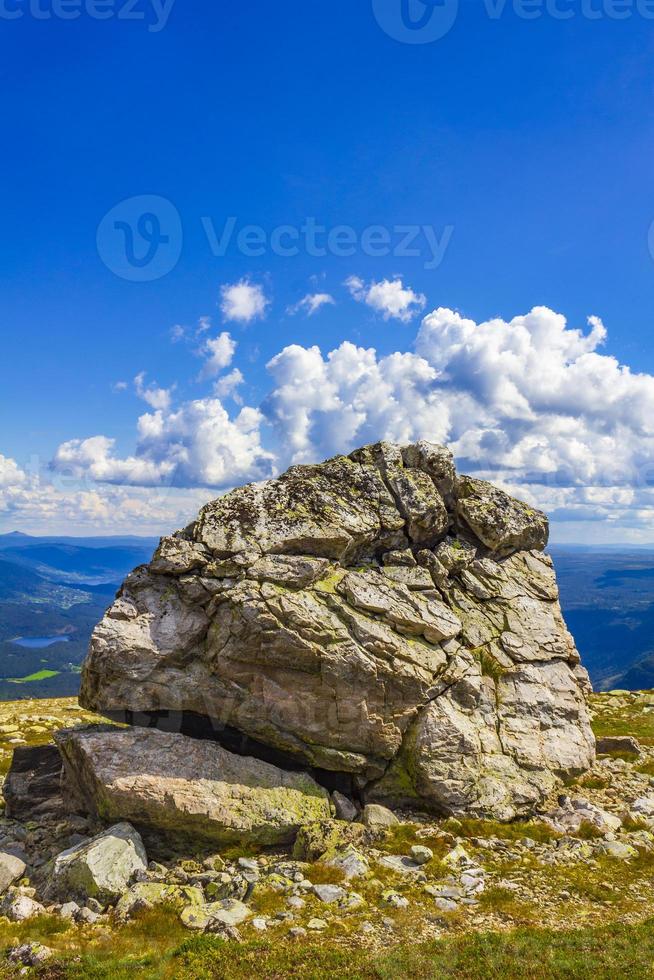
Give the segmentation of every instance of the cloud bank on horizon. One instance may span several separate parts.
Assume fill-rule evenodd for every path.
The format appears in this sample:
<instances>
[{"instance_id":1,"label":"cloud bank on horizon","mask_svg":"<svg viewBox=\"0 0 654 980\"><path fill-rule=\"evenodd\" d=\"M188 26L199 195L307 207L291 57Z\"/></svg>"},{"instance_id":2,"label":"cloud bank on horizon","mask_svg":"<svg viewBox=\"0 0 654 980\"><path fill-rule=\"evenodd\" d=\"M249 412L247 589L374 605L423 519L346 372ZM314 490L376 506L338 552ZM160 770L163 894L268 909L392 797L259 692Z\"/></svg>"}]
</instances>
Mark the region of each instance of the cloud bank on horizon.
<instances>
[{"instance_id":1,"label":"cloud bank on horizon","mask_svg":"<svg viewBox=\"0 0 654 980\"><path fill-rule=\"evenodd\" d=\"M428 302L398 278L366 284L352 276L344 283L352 298L385 320L394 319L407 327L407 349L385 354L345 341L330 351L294 344L283 348L267 362L270 390L258 405L245 405L239 391L247 378L236 365L238 342L227 330L215 331L209 318L202 318L191 340L203 365L194 380L212 386L202 398L183 398L183 387L160 388L141 371L134 380L134 391L150 409L136 419L134 451L122 455L112 434L70 439L57 446L46 473L26 473L15 460L0 455L0 517L6 525L38 530L54 526L108 533L164 533L187 523L204 501L237 484L270 478L294 463L313 462L382 439L403 443L423 438L450 446L460 469L494 481L548 513L556 526L574 528L576 540L596 536L615 541L653 541L654 502L654 375L634 373L606 351L607 331L599 318L590 316L586 331L570 326L563 316L543 306L507 321L497 318L479 323L442 307L426 314L413 337L409 326ZM223 321L246 324L266 316L271 303L263 287L244 279L220 290ZM333 299L329 294L308 294L292 312L312 316ZM171 340L180 341L185 331L175 326Z\"/></svg>"}]
</instances>

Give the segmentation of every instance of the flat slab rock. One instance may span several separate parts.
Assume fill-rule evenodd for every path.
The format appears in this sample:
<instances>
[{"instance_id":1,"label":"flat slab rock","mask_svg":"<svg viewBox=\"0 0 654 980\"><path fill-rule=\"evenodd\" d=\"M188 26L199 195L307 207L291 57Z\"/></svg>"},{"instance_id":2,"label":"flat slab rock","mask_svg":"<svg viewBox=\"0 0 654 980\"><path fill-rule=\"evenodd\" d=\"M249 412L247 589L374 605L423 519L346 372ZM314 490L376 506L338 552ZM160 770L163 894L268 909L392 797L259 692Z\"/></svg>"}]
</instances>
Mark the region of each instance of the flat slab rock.
<instances>
[{"instance_id":1,"label":"flat slab rock","mask_svg":"<svg viewBox=\"0 0 654 980\"><path fill-rule=\"evenodd\" d=\"M230 753L216 743L150 729L135 728L110 730L99 728L58 732L56 740L64 761L65 781L74 802L82 810L101 817L103 821L128 820L136 826L172 838L198 839L219 844L242 842L272 844L292 842L302 824L330 818L329 794L306 773L285 771L259 760Z\"/></svg>"},{"instance_id":2,"label":"flat slab rock","mask_svg":"<svg viewBox=\"0 0 654 980\"><path fill-rule=\"evenodd\" d=\"M277 479L236 489L205 506L190 527L162 540L150 564L132 572L94 633L82 676L81 704L100 713L190 713L217 720L228 729L311 766L348 775L366 802L419 806L442 814L486 816L507 820L529 811L559 783L584 772L594 762L595 746L585 699L590 683L562 616L551 558L543 553L549 534L545 515L486 482L458 474L447 449L424 441L406 447L382 442L316 465L295 466Z\"/></svg>"}]
</instances>

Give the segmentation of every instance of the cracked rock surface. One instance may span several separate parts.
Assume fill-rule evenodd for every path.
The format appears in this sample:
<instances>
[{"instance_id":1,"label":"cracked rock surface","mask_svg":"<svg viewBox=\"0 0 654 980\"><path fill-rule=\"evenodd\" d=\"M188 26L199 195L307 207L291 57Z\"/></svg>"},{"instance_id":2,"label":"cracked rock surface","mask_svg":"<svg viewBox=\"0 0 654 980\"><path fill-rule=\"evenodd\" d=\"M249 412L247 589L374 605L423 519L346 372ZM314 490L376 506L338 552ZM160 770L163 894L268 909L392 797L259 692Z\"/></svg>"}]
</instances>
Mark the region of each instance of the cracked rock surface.
<instances>
[{"instance_id":1,"label":"cracked rock surface","mask_svg":"<svg viewBox=\"0 0 654 980\"><path fill-rule=\"evenodd\" d=\"M563 779L576 776L594 764L595 747L586 704L589 681L561 614L552 560L543 553L549 531L545 516L484 481L457 475L449 451L426 441L409 446L381 443L317 465L294 467L274 481L239 488L207 505L189 528L163 539L151 563L132 572L94 633L83 673L81 702L85 708L133 719L167 713L170 723L187 713L209 719L215 733L248 738L248 754L252 745L304 765L345 775L364 800L422 807L441 814L489 816L505 820L529 811Z\"/></svg>"}]
</instances>

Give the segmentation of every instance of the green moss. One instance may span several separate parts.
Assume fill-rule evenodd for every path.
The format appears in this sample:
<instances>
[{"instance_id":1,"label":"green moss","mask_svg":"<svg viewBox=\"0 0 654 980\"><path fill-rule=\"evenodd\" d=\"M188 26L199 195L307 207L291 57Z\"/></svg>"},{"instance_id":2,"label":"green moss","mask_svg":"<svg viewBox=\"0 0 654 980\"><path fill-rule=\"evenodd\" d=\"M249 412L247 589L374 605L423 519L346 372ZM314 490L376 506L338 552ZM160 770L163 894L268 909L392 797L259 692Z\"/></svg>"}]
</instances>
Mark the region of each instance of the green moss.
<instances>
[{"instance_id":1,"label":"green moss","mask_svg":"<svg viewBox=\"0 0 654 980\"><path fill-rule=\"evenodd\" d=\"M316 591L335 595L337 587L345 576L346 574L345 570L341 569L335 569L326 576L314 584L312 588Z\"/></svg>"},{"instance_id":2,"label":"green moss","mask_svg":"<svg viewBox=\"0 0 654 980\"><path fill-rule=\"evenodd\" d=\"M497 682L506 672L506 670L487 649L485 646L472 649L471 652L480 665L482 675L490 677Z\"/></svg>"}]
</instances>

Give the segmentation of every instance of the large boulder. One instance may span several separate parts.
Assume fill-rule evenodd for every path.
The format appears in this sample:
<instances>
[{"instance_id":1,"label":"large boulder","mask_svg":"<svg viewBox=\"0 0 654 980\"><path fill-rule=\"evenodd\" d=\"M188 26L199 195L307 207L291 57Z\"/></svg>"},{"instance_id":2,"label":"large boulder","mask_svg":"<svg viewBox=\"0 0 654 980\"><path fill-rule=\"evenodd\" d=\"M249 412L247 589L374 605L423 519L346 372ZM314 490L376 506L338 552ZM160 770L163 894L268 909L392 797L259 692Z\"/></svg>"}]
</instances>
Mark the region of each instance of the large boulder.
<instances>
[{"instance_id":1,"label":"large boulder","mask_svg":"<svg viewBox=\"0 0 654 980\"><path fill-rule=\"evenodd\" d=\"M201 841L217 844L241 843L272 844L291 843L302 825L330 818L329 794L305 772L289 772L257 759L235 755L214 742L143 728L112 730L100 729L63 731L56 736L64 761L67 789L80 808L107 821L128 820L144 832L167 838L170 842Z\"/></svg>"},{"instance_id":2,"label":"large boulder","mask_svg":"<svg viewBox=\"0 0 654 980\"><path fill-rule=\"evenodd\" d=\"M237 489L207 505L188 529L163 539L151 563L131 573L93 636L82 679L81 704L95 711L143 722L167 715L169 725L202 716L224 740L244 737L253 755L261 750L346 776L364 799L394 804L415 803L440 813L490 815L507 819L529 809L561 780L578 775L593 763L595 747L585 700L589 680L562 617L551 559L543 553L548 533L546 516L480 480L457 476L451 456L444 448L424 442L404 447L383 443L317 465L294 467L278 479Z\"/></svg>"}]
</instances>

